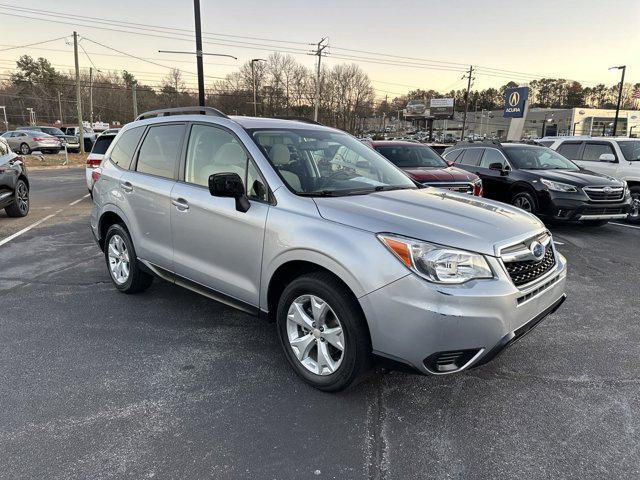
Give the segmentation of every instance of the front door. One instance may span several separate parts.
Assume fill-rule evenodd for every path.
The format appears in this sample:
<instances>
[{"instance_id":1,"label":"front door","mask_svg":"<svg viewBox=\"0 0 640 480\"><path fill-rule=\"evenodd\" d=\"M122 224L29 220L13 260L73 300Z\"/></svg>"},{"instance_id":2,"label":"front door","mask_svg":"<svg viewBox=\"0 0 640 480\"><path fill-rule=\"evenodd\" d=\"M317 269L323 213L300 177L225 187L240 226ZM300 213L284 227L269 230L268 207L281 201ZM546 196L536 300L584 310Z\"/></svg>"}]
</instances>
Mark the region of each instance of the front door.
<instances>
[{"instance_id":1,"label":"front door","mask_svg":"<svg viewBox=\"0 0 640 480\"><path fill-rule=\"evenodd\" d=\"M239 139L230 130L210 125L194 124L191 128L187 147L183 181L176 183L171 195L171 216L176 274L223 294L258 307L263 244L265 225L269 207L266 184ZM208 188L208 179L211 174L226 172L237 173L246 185L251 208L245 212L237 211L234 198L211 197Z\"/></svg>"},{"instance_id":2,"label":"front door","mask_svg":"<svg viewBox=\"0 0 640 480\"><path fill-rule=\"evenodd\" d=\"M509 164L502 152L494 148L485 148L477 171L481 177L483 182L483 193L488 198L509 202L510 200L507 195L509 188L508 184L509 180L508 171L510 168ZM501 164L501 170L489 168L493 164Z\"/></svg>"}]
</instances>

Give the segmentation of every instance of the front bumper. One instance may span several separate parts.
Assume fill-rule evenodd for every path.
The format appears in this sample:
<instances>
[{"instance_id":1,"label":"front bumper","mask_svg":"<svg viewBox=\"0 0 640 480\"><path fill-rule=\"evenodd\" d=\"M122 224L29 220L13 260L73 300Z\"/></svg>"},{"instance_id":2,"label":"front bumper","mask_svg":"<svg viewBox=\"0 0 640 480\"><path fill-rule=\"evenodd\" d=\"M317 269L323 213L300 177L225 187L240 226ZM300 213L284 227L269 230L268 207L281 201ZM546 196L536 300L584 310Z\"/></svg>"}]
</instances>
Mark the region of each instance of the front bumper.
<instances>
[{"instance_id":1,"label":"front bumper","mask_svg":"<svg viewBox=\"0 0 640 480\"><path fill-rule=\"evenodd\" d=\"M528 325L535 325L564 302L566 275L566 259L556 252L556 265L552 272L538 282L521 289L513 284L498 258L489 257L488 260L497 277L490 280L478 280L455 286L438 285L425 281L412 273L359 299L369 325L373 349L375 354L406 364L425 374L441 374L458 372L487 362L526 330ZM443 359L451 359L454 354L459 354L457 362L444 365Z\"/></svg>"},{"instance_id":2,"label":"front bumper","mask_svg":"<svg viewBox=\"0 0 640 480\"><path fill-rule=\"evenodd\" d=\"M609 220L626 218L631 209L631 198L628 196L619 201L592 201L582 193L574 193L548 192L541 202L541 209L540 214L556 220L572 221L589 220Z\"/></svg>"}]
</instances>

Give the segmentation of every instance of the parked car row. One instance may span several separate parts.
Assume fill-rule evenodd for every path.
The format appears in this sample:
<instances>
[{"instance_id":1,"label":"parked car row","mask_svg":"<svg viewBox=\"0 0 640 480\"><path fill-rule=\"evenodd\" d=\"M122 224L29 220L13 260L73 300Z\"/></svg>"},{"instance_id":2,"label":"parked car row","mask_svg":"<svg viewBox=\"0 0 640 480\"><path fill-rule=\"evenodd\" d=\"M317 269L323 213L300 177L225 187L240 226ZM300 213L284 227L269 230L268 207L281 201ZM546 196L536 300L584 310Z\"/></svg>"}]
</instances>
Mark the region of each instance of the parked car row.
<instances>
[{"instance_id":1,"label":"parked car row","mask_svg":"<svg viewBox=\"0 0 640 480\"><path fill-rule=\"evenodd\" d=\"M3 132L2 137L7 140L12 150L23 155L27 155L34 151L39 151L43 153L57 153L66 148L70 152L80 152L79 133L79 127L64 127L60 128L48 126L22 126L13 131ZM96 140L97 136L91 129L84 127L84 145L85 151L90 152Z\"/></svg>"},{"instance_id":2,"label":"parked car row","mask_svg":"<svg viewBox=\"0 0 640 480\"><path fill-rule=\"evenodd\" d=\"M99 168L93 170L91 229L102 251L114 286L125 294L147 290L156 276L248 312L274 321L287 360L301 379L326 392L346 388L369 370L375 357L402 364L421 373L438 375L454 373L486 363L560 307L565 299L566 261L556 249L551 235L538 218L516 206L456 191L428 188L408 176L401 168L416 176L450 169L428 150L411 150L415 144L377 145L392 161L340 130L300 121L227 116L215 109L195 107L148 112L123 128L107 150ZM477 177L455 170L475 185Z\"/></svg>"}]
</instances>

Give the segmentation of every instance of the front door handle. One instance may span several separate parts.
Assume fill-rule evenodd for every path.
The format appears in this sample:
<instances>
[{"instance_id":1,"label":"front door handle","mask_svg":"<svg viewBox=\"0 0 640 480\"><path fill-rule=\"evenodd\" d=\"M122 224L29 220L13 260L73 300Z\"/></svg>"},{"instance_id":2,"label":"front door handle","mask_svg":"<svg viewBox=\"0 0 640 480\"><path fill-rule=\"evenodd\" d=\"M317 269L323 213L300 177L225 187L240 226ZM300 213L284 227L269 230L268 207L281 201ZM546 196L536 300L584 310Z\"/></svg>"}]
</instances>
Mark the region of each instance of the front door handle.
<instances>
[{"instance_id":1,"label":"front door handle","mask_svg":"<svg viewBox=\"0 0 640 480\"><path fill-rule=\"evenodd\" d=\"M131 193L133 190L133 186L130 182L126 181L122 182L121 181L120 185L123 191L124 191L127 193Z\"/></svg>"},{"instance_id":2,"label":"front door handle","mask_svg":"<svg viewBox=\"0 0 640 480\"><path fill-rule=\"evenodd\" d=\"M176 198L178 199L172 199L171 202L179 211L186 211L189 209L189 205L187 201L185 199L181 198Z\"/></svg>"}]
</instances>

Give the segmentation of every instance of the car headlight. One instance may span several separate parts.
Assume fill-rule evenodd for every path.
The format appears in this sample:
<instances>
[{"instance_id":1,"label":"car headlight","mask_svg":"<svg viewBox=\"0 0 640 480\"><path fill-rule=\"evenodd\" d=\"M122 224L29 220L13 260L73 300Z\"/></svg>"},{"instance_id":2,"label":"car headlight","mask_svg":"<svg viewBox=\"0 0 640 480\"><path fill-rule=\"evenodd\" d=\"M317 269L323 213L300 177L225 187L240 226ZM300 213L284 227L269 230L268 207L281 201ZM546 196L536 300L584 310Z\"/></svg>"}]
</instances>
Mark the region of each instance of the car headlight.
<instances>
[{"instance_id":1,"label":"car headlight","mask_svg":"<svg viewBox=\"0 0 640 480\"><path fill-rule=\"evenodd\" d=\"M549 190L561 192L577 192L577 188L575 186L542 178L541 181Z\"/></svg>"},{"instance_id":2,"label":"car headlight","mask_svg":"<svg viewBox=\"0 0 640 480\"><path fill-rule=\"evenodd\" d=\"M378 234L377 238L406 266L415 273L431 282L447 284L460 284L472 279L493 278L493 273L483 255L433 244L400 236L388 234Z\"/></svg>"}]
</instances>

